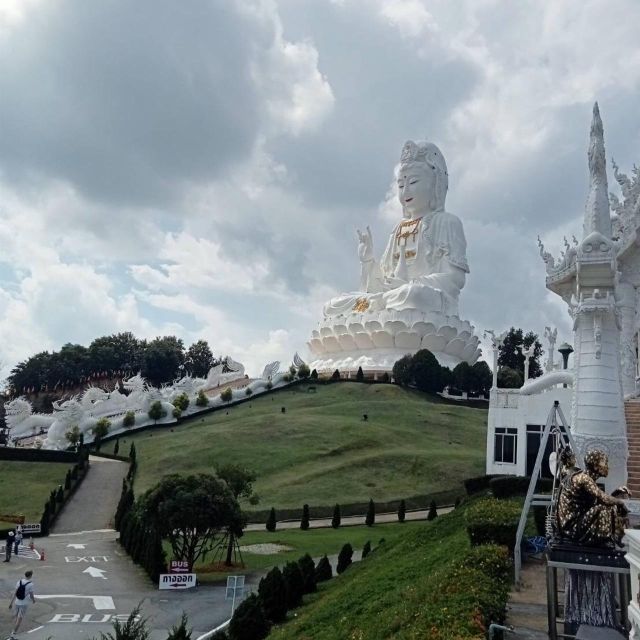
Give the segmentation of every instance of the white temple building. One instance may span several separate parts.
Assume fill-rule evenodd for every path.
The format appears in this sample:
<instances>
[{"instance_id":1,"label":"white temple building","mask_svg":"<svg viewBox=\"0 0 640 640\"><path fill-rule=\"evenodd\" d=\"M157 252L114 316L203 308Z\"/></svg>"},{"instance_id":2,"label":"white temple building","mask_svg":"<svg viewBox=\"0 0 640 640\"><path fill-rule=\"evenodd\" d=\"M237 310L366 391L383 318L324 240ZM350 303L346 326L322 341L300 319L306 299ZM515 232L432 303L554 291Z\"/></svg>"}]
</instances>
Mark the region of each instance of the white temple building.
<instances>
[{"instance_id":1,"label":"white temple building","mask_svg":"<svg viewBox=\"0 0 640 640\"><path fill-rule=\"evenodd\" d=\"M585 209L582 238L579 242L574 236L572 246L565 240L565 250L557 261L540 244L540 252L546 266L546 286L565 301L573 321L574 351L572 366L566 371L557 370L552 359L544 375L534 380L526 381L521 389L499 389L495 383L491 392L488 424L486 473L529 475L539 446L540 431L555 400L559 401L578 447L578 461L591 448L603 449L609 456L609 475L605 483L608 491L625 484L640 494L640 475L635 472L634 449L629 449L628 432L632 439L637 428L640 436L640 404L637 399L640 266L640 172L635 166L631 179L620 172L613 162L614 175L622 191L622 200L608 193L603 128L597 104L594 108L589 151L590 189ZM500 341L500 337L493 339L496 354Z\"/></svg>"}]
</instances>

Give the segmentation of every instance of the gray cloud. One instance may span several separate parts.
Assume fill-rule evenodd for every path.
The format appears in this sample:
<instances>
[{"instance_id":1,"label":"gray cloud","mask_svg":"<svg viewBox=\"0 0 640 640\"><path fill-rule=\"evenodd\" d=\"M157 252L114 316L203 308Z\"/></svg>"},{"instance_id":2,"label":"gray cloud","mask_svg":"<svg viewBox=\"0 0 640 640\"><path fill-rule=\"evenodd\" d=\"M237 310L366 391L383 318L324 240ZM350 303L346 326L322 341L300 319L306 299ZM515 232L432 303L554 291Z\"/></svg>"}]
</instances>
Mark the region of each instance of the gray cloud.
<instances>
[{"instance_id":1,"label":"gray cloud","mask_svg":"<svg viewBox=\"0 0 640 640\"><path fill-rule=\"evenodd\" d=\"M260 125L259 96L250 72L255 47L267 46L273 37L272 25L239 11L233 3L217 2L178 4L165 0L148 0L132 3L121 0L93 3L66 1L41 4L24 25L9 34L0 44L0 120L2 124L0 164L11 181L34 173L71 182L77 190L99 201L130 205L166 202L183 183L216 177L231 164L247 157Z\"/></svg>"}]
</instances>

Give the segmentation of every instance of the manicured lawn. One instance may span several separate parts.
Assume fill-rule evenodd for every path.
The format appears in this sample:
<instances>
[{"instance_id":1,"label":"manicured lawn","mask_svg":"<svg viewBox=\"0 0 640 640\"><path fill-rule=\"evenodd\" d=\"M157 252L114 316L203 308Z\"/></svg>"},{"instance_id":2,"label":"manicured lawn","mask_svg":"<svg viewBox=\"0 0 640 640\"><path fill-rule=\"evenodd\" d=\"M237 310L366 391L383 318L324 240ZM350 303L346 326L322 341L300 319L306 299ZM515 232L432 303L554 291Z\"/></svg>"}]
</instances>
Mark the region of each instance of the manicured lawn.
<instances>
[{"instance_id":1,"label":"manicured lawn","mask_svg":"<svg viewBox=\"0 0 640 640\"><path fill-rule=\"evenodd\" d=\"M259 508L296 508L307 502L311 506L389 500L461 488L463 478L484 473L487 411L443 402L418 392L405 390L394 385L340 384L317 385L317 392L309 392L306 385L258 398L244 404L187 421L177 426L134 434L120 438L120 452L128 452L131 441L135 442L139 466L134 489L138 495L152 486L166 473L212 472L216 464L238 463L255 470L259 476L255 488L261 499ZM104 451L113 451L111 442L103 446Z\"/></svg>"},{"instance_id":2,"label":"manicured lawn","mask_svg":"<svg viewBox=\"0 0 640 640\"><path fill-rule=\"evenodd\" d=\"M241 546L270 543L291 547L291 550L269 555L241 552L245 568L233 568L230 573L235 574L265 569L277 565L281 566L291 561L295 561L308 552L314 559L326 555L337 555L344 544L349 542L355 550L361 549L368 540L374 549L384 537L384 546L411 532L431 527L431 522L413 522L379 524L372 527L360 526L341 527L337 529L330 528L302 530L285 530L272 532L248 532L238 541ZM202 565L209 565L213 559L209 556L205 561L196 564L198 579L205 582L225 579L227 574L223 572L207 573L200 573ZM168 557L170 560L170 551L168 547Z\"/></svg>"},{"instance_id":3,"label":"manicured lawn","mask_svg":"<svg viewBox=\"0 0 640 640\"><path fill-rule=\"evenodd\" d=\"M49 497L51 491L64 483L66 474L70 466L65 463L54 463L11 461L0 461L0 507L0 514L24 514L28 523L40 522L45 502ZM11 525L0 522L0 527Z\"/></svg>"}]
</instances>

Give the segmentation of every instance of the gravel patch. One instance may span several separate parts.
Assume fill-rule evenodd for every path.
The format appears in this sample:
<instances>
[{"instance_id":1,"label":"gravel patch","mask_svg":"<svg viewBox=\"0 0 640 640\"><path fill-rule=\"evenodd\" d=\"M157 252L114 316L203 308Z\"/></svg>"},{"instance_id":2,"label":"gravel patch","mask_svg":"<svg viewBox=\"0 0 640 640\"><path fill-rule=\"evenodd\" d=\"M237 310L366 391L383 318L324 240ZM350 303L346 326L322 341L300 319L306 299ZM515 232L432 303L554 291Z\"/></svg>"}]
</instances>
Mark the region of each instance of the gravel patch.
<instances>
[{"instance_id":1,"label":"gravel patch","mask_svg":"<svg viewBox=\"0 0 640 640\"><path fill-rule=\"evenodd\" d=\"M240 547L240 551L260 555L270 555L294 550L294 548L286 545L270 543L264 543L262 544L257 544L242 546Z\"/></svg>"}]
</instances>

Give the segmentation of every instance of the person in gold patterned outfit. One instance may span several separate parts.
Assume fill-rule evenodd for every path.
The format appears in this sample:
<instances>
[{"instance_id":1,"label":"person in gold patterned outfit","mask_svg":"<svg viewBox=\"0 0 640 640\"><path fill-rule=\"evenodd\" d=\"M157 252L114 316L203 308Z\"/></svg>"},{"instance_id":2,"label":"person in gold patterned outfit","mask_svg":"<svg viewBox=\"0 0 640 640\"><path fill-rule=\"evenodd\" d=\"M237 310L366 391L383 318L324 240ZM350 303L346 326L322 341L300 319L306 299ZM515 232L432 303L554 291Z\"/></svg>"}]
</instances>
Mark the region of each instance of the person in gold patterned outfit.
<instances>
[{"instance_id":1,"label":"person in gold patterned outfit","mask_svg":"<svg viewBox=\"0 0 640 640\"><path fill-rule=\"evenodd\" d=\"M601 490L596 483L597 479L608 475L608 458L604 452L597 450L588 451L585 457L585 470L581 470L575 466L575 457L570 450L561 453L563 473L557 504L557 527L560 538L567 542L580 545L613 547L620 543L627 521L628 511L622 498L630 496L626 487L622 487L610 495Z\"/></svg>"}]
</instances>

